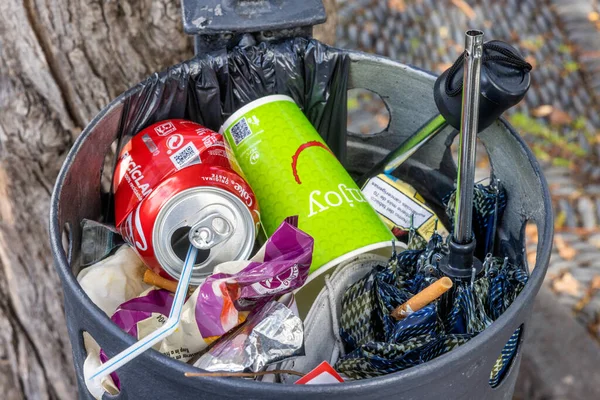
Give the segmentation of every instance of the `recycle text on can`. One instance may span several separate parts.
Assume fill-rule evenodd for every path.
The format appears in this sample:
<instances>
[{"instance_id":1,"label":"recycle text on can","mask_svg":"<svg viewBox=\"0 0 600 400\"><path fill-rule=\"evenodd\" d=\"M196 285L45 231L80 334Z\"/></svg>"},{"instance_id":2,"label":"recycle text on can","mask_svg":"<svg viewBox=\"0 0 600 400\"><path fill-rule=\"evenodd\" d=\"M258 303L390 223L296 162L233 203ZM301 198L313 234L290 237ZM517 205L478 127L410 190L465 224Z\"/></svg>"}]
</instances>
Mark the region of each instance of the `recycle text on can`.
<instances>
[{"instance_id":1,"label":"recycle text on can","mask_svg":"<svg viewBox=\"0 0 600 400\"><path fill-rule=\"evenodd\" d=\"M289 96L273 95L259 99L244 106L230 117L220 129L228 143L247 180L252 187L261 206L261 222L267 234L271 235L285 218L292 215L298 215L299 228L312 236L315 241L311 273L325 265L321 272L347 257L380 248L391 246L392 234L369 204L358 187L293 100Z\"/></svg>"},{"instance_id":2,"label":"recycle text on can","mask_svg":"<svg viewBox=\"0 0 600 400\"><path fill-rule=\"evenodd\" d=\"M260 218L257 201L247 182L236 172L228 156L222 135L193 122L184 120L168 120L160 122L142 130L127 143L120 153L114 175L115 219L117 229L151 269L165 278L179 279L189 244L199 248L191 283L199 285L215 266L226 261L247 259L252 251Z\"/></svg>"}]
</instances>

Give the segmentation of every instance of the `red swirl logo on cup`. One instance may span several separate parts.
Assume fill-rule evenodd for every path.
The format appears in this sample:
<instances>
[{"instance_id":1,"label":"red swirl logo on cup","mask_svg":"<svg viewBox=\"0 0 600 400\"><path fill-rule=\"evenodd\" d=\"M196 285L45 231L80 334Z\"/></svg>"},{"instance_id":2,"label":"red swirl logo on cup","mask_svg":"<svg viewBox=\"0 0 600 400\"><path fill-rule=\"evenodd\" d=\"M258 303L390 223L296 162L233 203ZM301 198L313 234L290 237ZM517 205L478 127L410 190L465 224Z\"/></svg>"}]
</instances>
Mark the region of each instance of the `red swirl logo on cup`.
<instances>
[{"instance_id":1,"label":"red swirl logo on cup","mask_svg":"<svg viewBox=\"0 0 600 400\"><path fill-rule=\"evenodd\" d=\"M307 149L313 147L321 148L327 150L332 156L336 157L333 153L325 144L318 141L310 141L303 144L297 149L295 153L292 157L292 162L291 164L292 172L296 182L300 185L302 183L298 173L297 166L299 157L302 152Z\"/></svg>"}]
</instances>

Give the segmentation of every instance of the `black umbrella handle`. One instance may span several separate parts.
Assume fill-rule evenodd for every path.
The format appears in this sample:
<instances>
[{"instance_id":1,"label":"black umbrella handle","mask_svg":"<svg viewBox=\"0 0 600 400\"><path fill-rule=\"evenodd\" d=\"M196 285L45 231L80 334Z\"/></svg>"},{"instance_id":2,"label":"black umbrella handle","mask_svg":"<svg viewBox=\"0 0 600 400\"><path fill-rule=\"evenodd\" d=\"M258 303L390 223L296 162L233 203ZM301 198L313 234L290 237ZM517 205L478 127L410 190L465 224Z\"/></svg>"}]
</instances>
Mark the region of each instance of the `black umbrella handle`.
<instances>
[{"instance_id":1,"label":"black umbrella handle","mask_svg":"<svg viewBox=\"0 0 600 400\"><path fill-rule=\"evenodd\" d=\"M505 42L498 40L492 40L483 45L481 76L480 99L480 110L478 123L479 131L483 130L494 122L505 111L520 102L524 97L530 86L531 81L530 74L532 67L515 48ZM450 68L440 75L434 85L434 99L438 109L447 122L456 129L460 131L463 85L464 63L465 52L463 53Z\"/></svg>"},{"instance_id":2,"label":"black umbrella handle","mask_svg":"<svg viewBox=\"0 0 600 400\"><path fill-rule=\"evenodd\" d=\"M506 42L495 40L487 42L483 46L480 93L480 111L478 121L478 131L485 129L505 111L515 105L523 99L530 86L530 73L532 66L526 62L517 50ZM464 67L464 52L447 71L438 77L434 86L434 99L440 113L429 120L411 137L387 155L385 159L381 161L359 179L358 183L361 187L370 178L380 173L391 173L410 156L444 128L448 124L460 131Z\"/></svg>"}]
</instances>

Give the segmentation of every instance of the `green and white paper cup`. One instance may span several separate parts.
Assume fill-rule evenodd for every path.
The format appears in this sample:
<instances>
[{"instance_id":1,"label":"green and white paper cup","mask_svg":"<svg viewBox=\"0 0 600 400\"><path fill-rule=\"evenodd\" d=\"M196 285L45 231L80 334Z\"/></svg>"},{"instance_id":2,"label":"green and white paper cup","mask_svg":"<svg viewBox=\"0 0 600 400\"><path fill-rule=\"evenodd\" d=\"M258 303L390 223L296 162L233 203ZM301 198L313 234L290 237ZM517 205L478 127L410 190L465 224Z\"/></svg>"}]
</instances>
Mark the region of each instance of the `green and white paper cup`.
<instances>
[{"instance_id":1,"label":"green and white paper cup","mask_svg":"<svg viewBox=\"0 0 600 400\"><path fill-rule=\"evenodd\" d=\"M311 235L315 241L311 274L320 268L319 273L350 257L363 253L390 246L394 236L369 204L359 188L319 135L292 98L282 95L271 95L249 103L233 114L223 125L220 130L226 139L245 177L256 195L261 211L261 220L267 235L271 235L286 217L298 215L299 228Z\"/></svg>"}]
</instances>

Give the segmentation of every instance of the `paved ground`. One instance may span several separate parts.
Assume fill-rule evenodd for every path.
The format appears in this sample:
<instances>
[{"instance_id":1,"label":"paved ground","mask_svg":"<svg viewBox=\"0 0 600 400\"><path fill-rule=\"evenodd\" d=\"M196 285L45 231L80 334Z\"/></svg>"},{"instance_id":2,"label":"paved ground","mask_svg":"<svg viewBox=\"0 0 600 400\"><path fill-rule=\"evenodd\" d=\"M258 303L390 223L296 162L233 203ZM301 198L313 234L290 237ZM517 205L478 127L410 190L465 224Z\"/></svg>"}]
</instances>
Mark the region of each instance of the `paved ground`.
<instances>
[{"instance_id":1,"label":"paved ground","mask_svg":"<svg viewBox=\"0 0 600 400\"><path fill-rule=\"evenodd\" d=\"M448 68L463 49L463 32L469 28L482 28L488 39L501 39L516 45L534 67L532 87L525 100L510 112L509 119L522 133L542 163L551 189L556 217L556 234L554 250L546 281L562 303L570 307L574 315L596 338L600 338L600 115L600 8L598 0L479 0L466 2L461 0L339 0L338 46L380 54L439 73ZM368 96L351 99L358 111L351 115L353 129L365 132L379 129L360 123L369 112L376 112L375 125L386 126L385 114ZM531 250L535 244L532 235L528 246Z\"/></svg>"}]
</instances>

